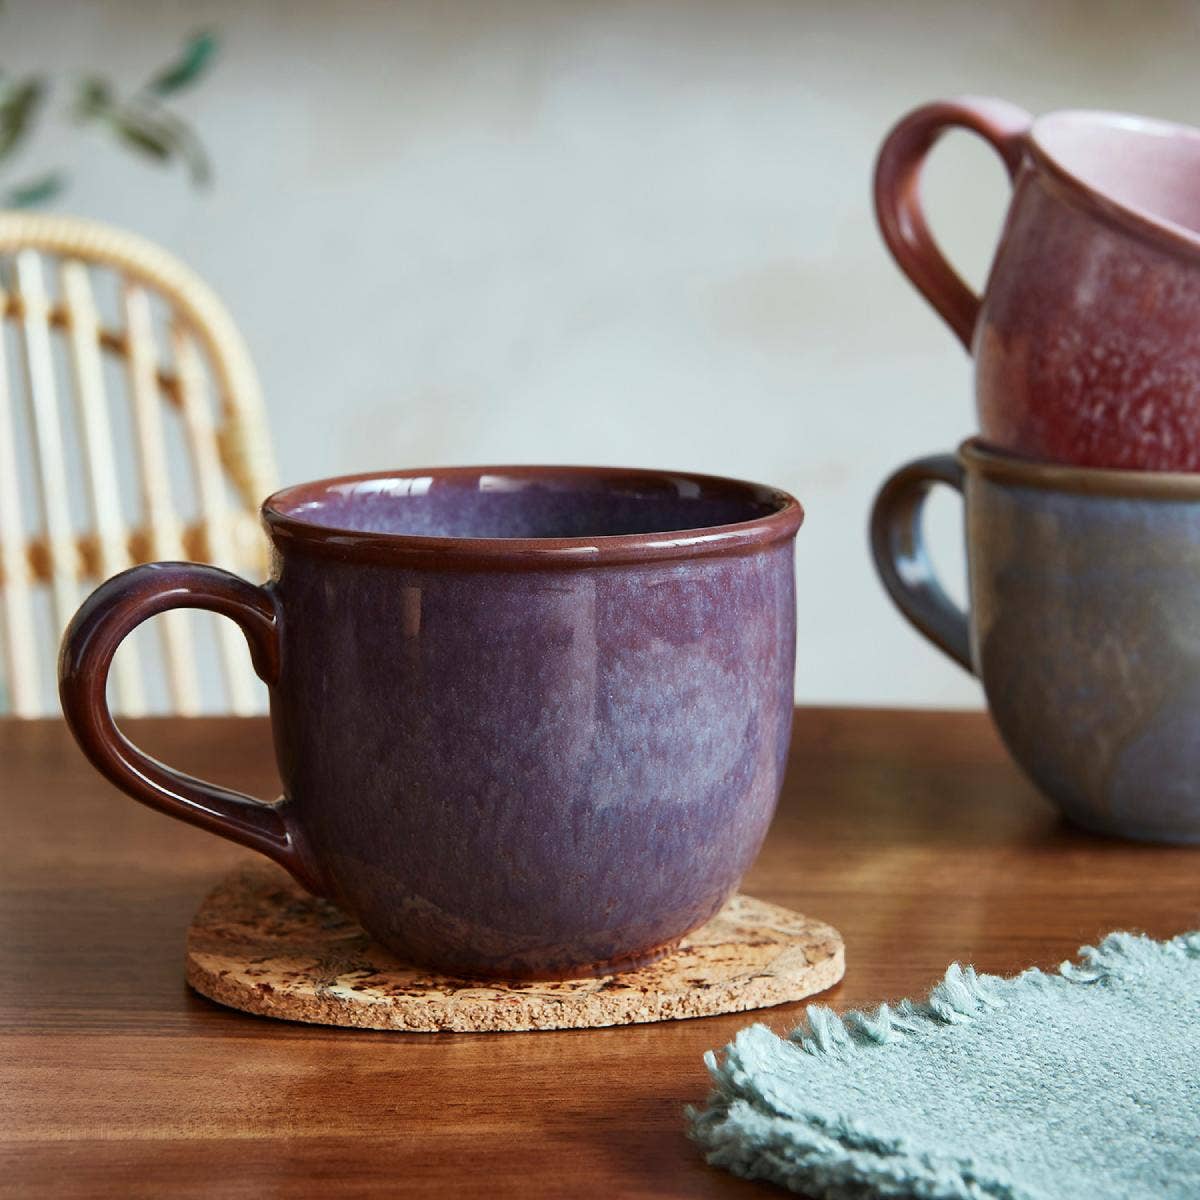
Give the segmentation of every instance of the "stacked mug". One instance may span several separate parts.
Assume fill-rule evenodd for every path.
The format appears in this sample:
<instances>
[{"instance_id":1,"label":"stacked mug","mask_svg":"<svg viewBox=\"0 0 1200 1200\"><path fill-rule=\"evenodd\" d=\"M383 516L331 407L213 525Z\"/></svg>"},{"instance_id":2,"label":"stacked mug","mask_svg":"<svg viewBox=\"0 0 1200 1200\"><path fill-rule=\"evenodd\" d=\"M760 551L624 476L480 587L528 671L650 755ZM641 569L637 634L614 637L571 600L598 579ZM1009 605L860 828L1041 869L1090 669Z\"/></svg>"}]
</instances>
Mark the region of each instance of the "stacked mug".
<instances>
[{"instance_id":1,"label":"stacked mug","mask_svg":"<svg viewBox=\"0 0 1200 1200\"><path fill-rule=\"evenodd\" d=\"M874 200L884 237L899 266L973 355L979 432L953 453L907 463L885 482L875 501L870 527L876 567L893 601L918 630L982 681L997 728L1017 763L1072 821L1100 832L1156 841L1200 842L1200 129L1105 112L1063 111L1035 118L1003 100L963 98L927 105L906 116L888 135L877 160ZM996 148L1013 182L1013 197L983 295L977 297L938 252L918 199L921 168L938 136L953 127L973 131ZM965 614L948 598L931 566L922 531L923 504L937 483L957 489L964 499L970 602Z\"/></svg>"}]
</instances>

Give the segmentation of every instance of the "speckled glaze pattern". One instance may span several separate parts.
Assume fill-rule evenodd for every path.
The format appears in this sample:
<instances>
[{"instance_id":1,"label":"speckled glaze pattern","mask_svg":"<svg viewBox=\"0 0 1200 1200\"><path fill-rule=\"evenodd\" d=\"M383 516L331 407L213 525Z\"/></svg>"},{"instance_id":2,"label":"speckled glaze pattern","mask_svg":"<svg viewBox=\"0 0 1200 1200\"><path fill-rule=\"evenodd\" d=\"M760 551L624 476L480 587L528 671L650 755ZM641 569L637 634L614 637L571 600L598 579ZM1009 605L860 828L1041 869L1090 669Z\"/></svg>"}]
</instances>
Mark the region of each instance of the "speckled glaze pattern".
<instances>
[{"instance_id":1,"label":"speckled glaze pattern","mask_svg":"<svg viewBox=\"0 0 1200 1200\"><path fill-rule=\"evenodd\" d=\"M1138 839L1200 843L1200 480L1192 476L1057 468L1003 456L968 441L956 457L943 455L911 464L894 474L879 493L872 520L876 563L894 601L914 625L981 678L996 727L1016 761L1072 821L1096 831ZM925 497L936 482L959 487L965 496L970 605L969 621L945 596L929 563L919 525Z\"/></svg>"},{"instance_id":2,"label":"speckled glaze pattern","mask_svg":"<svg viewBox=\"0 0 1200 1200\"><path fill-rule=\"evenodd\" d=\"M924 106L901 121L880 150L875 199L883 233L899 264L976 359L975 388L980 432L990 444L1028 457L1083 466L1174 471L1200 471L1200 206L1193 183L1200 169L1200 130L1105 113L1059 113L1035 119L1002 101L967 98ZM924 224L917 189L923 159L942 132L957 125L985 137L1003 158L1014 181L1014 193L983 297L976 297L942 258Z\"/></svg>"},{"instance_id":3,"label":"speckled glaze pattern","mask_svg":"<svg viewBox=\"0 0 1200 1200\"><path fill-rule=\"evenodd\" d=\"M274 844L242 838L283 863L306 885L340 904L395 955L452 975L541 979L603 972L651 961L715 914L733 893L764 838L781 786L792 716L795 627L793 544L801 509L781 492L706 477L579 469L477 468L329 481L281 492L263 508L277 553L267 595L277 616L277 659L271 693L272 724L284 792ZM193 821L198 816L138 789L96 749L70 680L97 674L86 630L116 603L112 592L66 638L64 705L93 760L139 798Z\"/></svg>"},{"instance_id":4,"label":"speckled glaze pattern","mask_svg":"<svg viewBox=\"0 0 1200 1200\"><path fill-rule=\"evenodd\" d=\"M1150 241L1142 240L1072 204L1067 189L1029 164L1019 178L1011 216L995 262L974 339L976 398L981 432L992 444L1050 461L1114 468L1191 471L1200 469L1200 259L1184 258Z\"/></svg>"}]
</instances>

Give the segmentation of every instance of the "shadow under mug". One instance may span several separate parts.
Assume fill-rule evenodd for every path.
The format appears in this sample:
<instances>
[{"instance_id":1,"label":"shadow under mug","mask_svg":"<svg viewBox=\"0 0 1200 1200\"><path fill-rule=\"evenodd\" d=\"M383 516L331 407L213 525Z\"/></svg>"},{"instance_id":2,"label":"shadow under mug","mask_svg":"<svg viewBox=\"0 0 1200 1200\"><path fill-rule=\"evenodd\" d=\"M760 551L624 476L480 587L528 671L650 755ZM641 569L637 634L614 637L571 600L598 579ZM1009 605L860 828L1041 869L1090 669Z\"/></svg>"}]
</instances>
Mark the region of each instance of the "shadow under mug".
<instances>
[{"instance_id":1,"label":"shadow under mug","mask_svg":"<svg viewBox=\"0 0 1200 1200\"><path fill-rule=\"evenodd\" d=\"M1096 470L1042 464L997 453L973 438L953 454L916 460L895 472L878 492L871 518L871 542L876 568L893 602L919 631L982 682L992 717L1014 760L1070 820L1098 832L1146 840L1200 843L1200 476ZM970 611L964 614L949 598L936 577L925 543L921 517L928 495L937 484L958 490L964 496Z\"/></svg>"},{"instance_id":2,"label":"shadow under mug","mask_svg":"<svg viewBox=\"0 0 1200 1200\"><path fill-rule=\"evenodd\" d=\"M168 562L137 567L106 582L85 602L66 633L60 660L60 693L68 725L93 764L116 785L145 804L260 851L354 915L376 939L405 959L456 975L547 979L631 968L656 958L721 909L756 855L778 800L792 719L795 630L793 544L803 513L795 499L775 489L703 475L599 468L479 467L404 471L331 480L285 489L266 501L262 513L274 547L272 580L261 588L211 566ZM270 692L273 734L284 796L270 805L181 774L140 752L116 728L105 699L113 652L132 628L157 613L189 607L213 610L239 623Z\"/></svg>"}]
</instances>

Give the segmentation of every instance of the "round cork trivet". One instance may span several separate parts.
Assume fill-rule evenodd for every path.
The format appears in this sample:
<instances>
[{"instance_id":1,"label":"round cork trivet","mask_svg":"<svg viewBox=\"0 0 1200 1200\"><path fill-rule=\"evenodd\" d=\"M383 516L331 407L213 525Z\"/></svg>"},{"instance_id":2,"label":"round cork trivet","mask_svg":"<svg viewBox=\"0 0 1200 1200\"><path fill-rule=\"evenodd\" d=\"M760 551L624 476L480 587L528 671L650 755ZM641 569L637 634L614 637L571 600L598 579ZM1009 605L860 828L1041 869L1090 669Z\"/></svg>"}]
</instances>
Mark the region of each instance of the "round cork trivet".
<instances>
[{"instance_id":1,"label":"round cork trivet","mask_svg":"<svg viewBox=\"0 0 1200 1200\"><path fill-rule=\"evenodd\" d=\"M415 1031L512 1031L599 1027L730 1013L795 1001L833 986L844 974L844 945L836 929L796 912L737 894L716 917L684 939L673 953L649 966L621 974L563 981L510 983L464 981L408 966L369 939L359 926L329 902L312 897L279 868L266 862L247 865L228 875L203 902L188 931L186 971L188 984L211 1000L255 1014L302 1022L373 1029Z\"/></svg>"}]
</instances>

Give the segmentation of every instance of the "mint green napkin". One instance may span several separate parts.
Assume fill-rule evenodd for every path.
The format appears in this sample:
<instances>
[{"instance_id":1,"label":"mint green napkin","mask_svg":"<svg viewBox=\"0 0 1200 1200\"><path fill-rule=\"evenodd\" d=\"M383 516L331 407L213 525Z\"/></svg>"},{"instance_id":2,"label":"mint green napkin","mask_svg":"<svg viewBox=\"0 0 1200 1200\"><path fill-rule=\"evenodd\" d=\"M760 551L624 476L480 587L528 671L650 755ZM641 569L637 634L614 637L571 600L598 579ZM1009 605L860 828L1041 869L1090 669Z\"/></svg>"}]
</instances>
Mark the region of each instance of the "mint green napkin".
<instances>
[{"instance_id":1,"label":"mint green napkin","mask_svg":"<svg viewBox=\"0 0 1200 1200\"><path fill-rule=\"evenodd\" d=\"M767 1179L820 1200L915 1197L919 1200L1077 1200L1094 1197L1196 1200L1200 1195L1200 931L1164 942L1117 932L1050 975L1033 968L1009 980L952 965L926 1001L839 1017L822 1005L807 1009L807 1027L782 1040L761 1024L742 1030L720 1060L710 1052L705 1060L716 1086L703 1110L689 1110L693 1137L706 1149L708 1162L749 1178Z\"/></svg>"}]
</instances>

